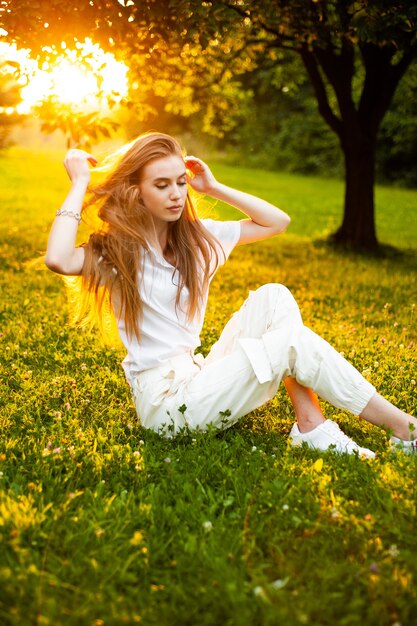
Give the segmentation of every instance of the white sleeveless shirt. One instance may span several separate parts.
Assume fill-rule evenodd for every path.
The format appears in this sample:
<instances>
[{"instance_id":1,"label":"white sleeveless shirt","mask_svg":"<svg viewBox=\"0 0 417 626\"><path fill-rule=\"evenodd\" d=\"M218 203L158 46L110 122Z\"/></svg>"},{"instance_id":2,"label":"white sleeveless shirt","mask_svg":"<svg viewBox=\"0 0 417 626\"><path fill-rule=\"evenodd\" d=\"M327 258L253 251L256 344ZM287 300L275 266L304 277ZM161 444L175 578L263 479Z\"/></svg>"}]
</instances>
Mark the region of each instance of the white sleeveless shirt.
<instances>
[{"instance_id":1,"label":"white sleeveless shirt","mask_svg":"<svg viewBox=\"0 0 417 626\"><path fill-rule=\"evenodd\" d=\"M179 306L175 306L178 281L178 271L160 254L151 247L151 253L146 252L144 257L142 282L138 286L143 305L143 315L140 330L140 342L134 337L128 337L123 320L118 319L118 328L121 340L127 350L127 355L123 362L123 367L129 384L140 371L161 365L168 359L186 352L193 352L201 344L199 336L203 325L208 295L208 289L204 296L203 306L191 321L186 320L188 290L183 287ZM202 224L218 240L218 267L224 263L239 240L240 234L240 221L218 221L210 219L203 219Z\"/></svg>"}]
</instances>

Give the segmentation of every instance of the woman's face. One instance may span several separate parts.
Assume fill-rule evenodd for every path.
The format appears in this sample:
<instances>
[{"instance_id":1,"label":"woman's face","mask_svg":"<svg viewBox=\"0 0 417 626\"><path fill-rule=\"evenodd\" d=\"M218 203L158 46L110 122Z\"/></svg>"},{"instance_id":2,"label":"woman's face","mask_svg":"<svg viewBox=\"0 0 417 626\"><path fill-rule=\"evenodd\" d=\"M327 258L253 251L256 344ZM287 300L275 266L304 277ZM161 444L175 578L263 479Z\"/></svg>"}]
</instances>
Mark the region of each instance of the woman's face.
<instances>
[{"instance_id":1,"label":"woman's face","mask_svg":"<svg viewBox=\"0 0 417 626\"><path fill-rule=\"evenodd\" d=\"M142 201L147 209L153 217L157 229L162 230L171 222L177 221L181 216L184 209L187 195L186 168L183 159L175 155L153 160L143 168L139 185Z\"/></svg>"}]
</instances>

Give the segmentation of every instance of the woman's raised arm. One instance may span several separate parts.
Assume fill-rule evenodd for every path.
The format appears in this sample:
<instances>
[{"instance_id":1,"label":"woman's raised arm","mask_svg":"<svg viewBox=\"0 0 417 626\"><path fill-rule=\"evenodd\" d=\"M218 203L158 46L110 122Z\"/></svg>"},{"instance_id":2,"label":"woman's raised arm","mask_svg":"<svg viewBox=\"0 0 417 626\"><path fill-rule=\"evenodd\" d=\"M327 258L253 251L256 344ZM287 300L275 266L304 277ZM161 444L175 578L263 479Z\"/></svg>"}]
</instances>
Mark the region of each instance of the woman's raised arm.
<instances>
[{"instance_id":1,"label":"woman's raised arm","mask_svg":"<svg viewBox=\"0 0 417 626\"><path fill-rule=\"evenodd\" d=\"M241 234L238 244L249 243L269 238L282 232L287 228L290 222L290 218L286 213L270 203L250 194L232 188L218 182L215 178L206 164L198 158L189 156L185 159L187 168L194 175L187 180L195 190L227 203L237 208L251 219L241 220Z\"/></svg>"},{"instance_id":2,"label":"woman's raised arm","mask_svg":"<svg viewBox=\"0 0 417 626\"><path fill-rule=\"evenodd\" d=\"M68 151L64 161L64 165L71 181L71 188L63 204L57 213L51 229L45 259L45 263L49 269L57 273L67 275L80 275L84 264L84 248L75 246L76 237L81 214L84 197L90 180L90 173L88 162L94 165L98 162L92 155L82 150L73 149Z\"/></svg>"}]
</instances>

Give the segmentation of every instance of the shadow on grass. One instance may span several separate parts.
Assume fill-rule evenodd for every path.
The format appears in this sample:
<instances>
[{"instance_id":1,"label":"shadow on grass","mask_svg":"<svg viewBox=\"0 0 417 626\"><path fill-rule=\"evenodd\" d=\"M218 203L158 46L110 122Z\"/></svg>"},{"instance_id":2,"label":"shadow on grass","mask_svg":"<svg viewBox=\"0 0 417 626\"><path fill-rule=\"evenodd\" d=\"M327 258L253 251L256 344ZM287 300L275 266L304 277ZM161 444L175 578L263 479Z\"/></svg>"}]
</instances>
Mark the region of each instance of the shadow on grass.
<instances>
[{"instance_id":1,"label":"shadow on grass","mask_svg":"<svg viewBox=\"0 0 417 626\"><path fill-rule=\"evenodd\" d=\"M353 260L357 259L366 260L375 260L385 259L390 260L394 263L404 264L408 267L411 262L417 268L417 250L412 248L406 248L402 249L388 244L379 244L378 248L374 249L354 249L351 245L338 243L330 236L310 240L314 248L321 249L327 249L336 255Z\"/></svg>"}]
</instances>

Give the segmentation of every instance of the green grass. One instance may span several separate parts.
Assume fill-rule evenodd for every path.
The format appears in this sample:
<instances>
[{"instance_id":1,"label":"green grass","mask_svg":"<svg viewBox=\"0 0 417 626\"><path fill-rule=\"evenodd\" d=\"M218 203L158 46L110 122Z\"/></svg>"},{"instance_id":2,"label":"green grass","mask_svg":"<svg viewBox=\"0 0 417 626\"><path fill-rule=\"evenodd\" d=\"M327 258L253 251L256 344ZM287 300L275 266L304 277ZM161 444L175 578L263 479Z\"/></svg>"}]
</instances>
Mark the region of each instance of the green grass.
<instances>
[{"instance_id":1,"label":"green grass","mask_svg":"<svg viewBox=\"0 0 417 626\"><path fill-rule=\"evenodd\" d=\"M66 326L69 310L60 278L24 263L44 251L49 227L66 190L66 175L57 158L14 149L0 157L2 192L0 237L1 255L0 517L0 623L10 625L102 625L139 624L160 626L209 625L257 626L264 625L414 625L416 612L416 459L388 453L385 433L325 404L324 412L360 443L379 452L372 461L288 447L286 436L295 417L282 389L275 399L226 432L182 436L168 441L140 428L120 366L121 351L102 346L93 335ZM377 189L379 231L382 242L407 248L408 252L379 259L339 255L318 241L340 221L340 182L221 167L214 168L222 180L270 198L294 217L289 232L275 240L238 249L214 281L203 333L203 352L207 350L235 308L243 302L249 290L271 281L286 283L298 300L306 323L340 349L391 400L407 411L417 413L416 381L417 225L410 217L417 202L417 192L385 188Z\"/></svg>"}]
</instances>

